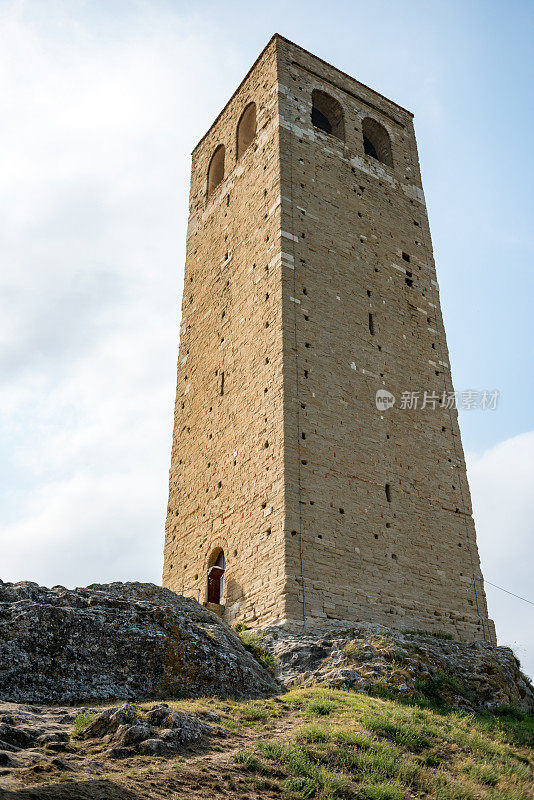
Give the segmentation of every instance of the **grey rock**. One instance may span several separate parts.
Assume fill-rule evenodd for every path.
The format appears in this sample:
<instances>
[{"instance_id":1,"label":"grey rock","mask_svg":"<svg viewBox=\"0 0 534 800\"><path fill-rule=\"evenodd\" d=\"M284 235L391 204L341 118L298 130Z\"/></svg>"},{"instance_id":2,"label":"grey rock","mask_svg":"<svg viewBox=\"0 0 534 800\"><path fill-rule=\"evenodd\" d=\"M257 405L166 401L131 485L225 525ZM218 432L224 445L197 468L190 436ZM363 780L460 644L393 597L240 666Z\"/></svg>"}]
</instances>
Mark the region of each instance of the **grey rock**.
<instances>
[{"instance_id":1,"label":"grey rock","mask_svg":"<svg viewBox=\"0 0 534 800\"><path fill-rule=\"evenodd\" d=\"M118 743L126 747L137 744L152 737L154 733L154 728L148 725L138 724L133 725L123 725L118 728L115 737Z\"/></svg>"},{"instance_id":2,"label":"grey rock","mask_svg":"<svg viewBox=\"0 0 534 800\"><path fill-rule=\"evenodd\" d=\"M138 752L143 755L164 755L169 751L168 745L158 738L145 740L141 743L138 748Z\"/></svg>"},{"instance_id":3,"label":"grey rock","mask_svg":"<svg viewBox=\"0 0 534 800\"><path fill-rule=\"evenodd\" d=\"M360 623L354 625L332 620L311 625L304 630L293 623L263 629L261 643L273 655L276 665L276 676L287 688L319 684L346 690L372 690L377 684L403 696L417 694L425 683L441 695L444 702L467 711L512 704L527 712L534 712L534 690L530 681L521 671L519 663L510 649L480 642L469 643L445 639L429 635L412 634L376 625Z\"/></svg>"},{"instance_id":4,"label":"grey rock","mask_svg":"<svg viewBox=\"0 0 534 800\"><path fill-rule=\"evenodd\" d=\"M125 758L132 755L132 750L126 747L114 746L108 750L105 754L108 757L114 759Z\"/></svg>"},{"instance_id":5,"label":"grey rock","mask_svg":"<svg viewBox=\"0 0 534 800\"><path fill-rule=\"evenodd\" d=\"M37 737L32 735L30 732L18 726L13 726L3 722L0 726L0 741L17 748L24 749L32 746L34 743Z\"/></svg>"},{"instance_id":6,"label":"grey rock","mask_svg":"<svg viewBox=\"0 0 534 800\"><path fill-rule=\"evenodd\" d=\"M0 751L0 766L3 767L13 766L14 763L12 758L8 753L4 751Z\"/></svg>"},{"instance_id":7,"label":"grey rock","mask_svg":"<svg viewBox=\"0 0 534 800\"><path fill-rule=\"evenodd\" d=\"M61 732L50 732L38 736L35 742L38 746L44 746L52 744L60 743L64 743L68 741L69 737L67 733Z\"/></svg>"},{"instance_id":8,"label":"grey rock","mask_svg":"<svg viewBox=\"0 0 534 800\"><path fill-rule=\"evenodd\" d=\"M193 743L197 743L209 736L220 736L223 730L220 726L214 727L193 715L173 711L164 704L155 705L146 710L129 703L123 706L104 710L80 733L80 738L93 740L97 745L99 741L111 745L105 754L111 758L123 758L137 753L153 755L166 755L178 752Z\"/></svg>"},{"instance_id":9,"label":"grey rock","mask_svg":"<svg viewBox=\"0 0 534 800\"><path fill-rule=\"evenodd\" d=\"M280 691L279 685L242 645L239 637L214 614L192 600L152 584L132 583L97 584L72 590L61 587L45 588L31 582L6 583L0 582L0 700L22 703L68 703L112 699L128 700L207 695L246 697L261 697Z\"/></svg>"}]
</instances>

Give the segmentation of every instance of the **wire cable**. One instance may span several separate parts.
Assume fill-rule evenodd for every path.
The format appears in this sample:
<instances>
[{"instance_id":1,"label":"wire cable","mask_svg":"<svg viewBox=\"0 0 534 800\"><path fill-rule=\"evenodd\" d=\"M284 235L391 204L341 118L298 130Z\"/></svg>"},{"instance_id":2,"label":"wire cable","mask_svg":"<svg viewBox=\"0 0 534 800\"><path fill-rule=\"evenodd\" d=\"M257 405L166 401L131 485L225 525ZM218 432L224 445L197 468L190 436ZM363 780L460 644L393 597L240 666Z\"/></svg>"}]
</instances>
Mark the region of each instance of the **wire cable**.
<instances>
[{"instance_id":1,"label":"wire cable","mask_svg":"<svg viewBox=\"0 0 534 800\"><path fill-rule=\"evenodd\" d=\"M534 605L534 601L532 601L516 594L487 580L484 580L484 583L489 585L517 598L529 604Z\"/></svg>"}]
</instances>

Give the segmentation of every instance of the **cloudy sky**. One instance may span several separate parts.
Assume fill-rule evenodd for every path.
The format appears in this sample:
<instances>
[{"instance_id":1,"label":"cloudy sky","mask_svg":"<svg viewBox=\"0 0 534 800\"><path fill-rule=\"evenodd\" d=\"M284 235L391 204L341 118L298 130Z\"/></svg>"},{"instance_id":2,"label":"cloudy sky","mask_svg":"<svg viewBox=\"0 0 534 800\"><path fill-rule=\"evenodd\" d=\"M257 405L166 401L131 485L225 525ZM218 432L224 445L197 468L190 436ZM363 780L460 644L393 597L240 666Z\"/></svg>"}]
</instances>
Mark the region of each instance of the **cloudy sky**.
<instances>
[{"instance_id":1,"label":"cloudy sky","mask_svg":"<svg viewBox=\"0 0 534 800\"><path fill-rule=\"evenodd\" d=\"M274 31L278 31L414 111L456 389L499 389L499 410L463 412L461 417L485 579L534 601L532 545L534 464L532 351L533 347L532 108L534 9L531 2L386 0L341 2L197 2L125 0L0 0L0 242L2 257L0 300L0 492L0 577L72 586L107 580L160 580L184 254L190 152ZM487 595L501 643L513 645L530 675L534 675L534 608L487 585Z\"/></svg>"}]
</instances>

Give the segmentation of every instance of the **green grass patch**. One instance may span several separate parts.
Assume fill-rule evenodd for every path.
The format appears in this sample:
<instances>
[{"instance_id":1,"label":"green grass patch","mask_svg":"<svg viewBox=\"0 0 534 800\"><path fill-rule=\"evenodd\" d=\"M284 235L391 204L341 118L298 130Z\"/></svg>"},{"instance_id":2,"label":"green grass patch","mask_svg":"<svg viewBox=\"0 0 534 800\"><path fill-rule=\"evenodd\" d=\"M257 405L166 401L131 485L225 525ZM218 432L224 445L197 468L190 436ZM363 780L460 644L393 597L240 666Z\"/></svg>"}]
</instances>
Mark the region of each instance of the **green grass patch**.
<instances>
[{"instance_id":1,"label":"green grass patch","mask_svg":"<svg viewBox=\"0 0 534 800\"><path fill-rule=\"evenodd\" d=\"M326 716L331 714L336 708L336 702L322 698L318 698L310 701L307 705L306 711L308 716Z\"/></svg>"},{"instance_id":2,"label":"green grass patch","mask_svg":"<svg viewBox=\"0 0 534 800\"><path fill-rule=\"evenodd\" d=\"M73 735L76 737L80 736L85 729L99 714L95 712L84 712L76 716L73 725Z\"/></svg>"},{"instance_id":3,"label":"green grass patch","mask_svg":"<svg viewBox=\"0 0 534 800\"><path fill-rule=\"evenodd\" d=\"M246 630L240 630L238 634L245 649L249 651L260 664L263 667L272 674L274 674L275 666L275 662L273 657L267 649L261 645L262 634Z\"/></svg>"},{"instance_id":4,"label":"green grass patch","mask_svg":"<svg viewBox=\"0 0 534 800\"><path fill-rule=\"evenodd\" d=\"M276 770L283 796L297 800L341 798L392 798L430 798L436 800L523 800L533 797L532 756L527 744L532 718L512 710L503 709L499 714L468 714L448 708L422 707L350 692L309 688L296 690L284 696L284 709L304 722L310 716L309 709L327 707L329 713L315 712L316 722L295 726L292 736L283 741L264 741L256 743L255 752L262 766L255 769Z\"/></svg>"}]
</instances>

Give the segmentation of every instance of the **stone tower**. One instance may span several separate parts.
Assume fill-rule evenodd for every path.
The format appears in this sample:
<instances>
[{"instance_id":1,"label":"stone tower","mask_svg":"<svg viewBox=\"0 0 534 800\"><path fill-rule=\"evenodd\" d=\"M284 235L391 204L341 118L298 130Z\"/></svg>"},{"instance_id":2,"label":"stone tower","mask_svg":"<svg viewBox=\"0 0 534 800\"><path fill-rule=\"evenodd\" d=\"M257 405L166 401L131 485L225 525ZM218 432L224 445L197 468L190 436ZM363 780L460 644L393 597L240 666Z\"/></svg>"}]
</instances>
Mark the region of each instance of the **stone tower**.
<instances>
[{"instance_id":1,"label":"stone tower","mask_svg":"<svg viewBox=\"0 0 534 800\"><path fill-rule=\"evenodd\" d=\"M495 639L494 625L488 618L456 410L450 407L451 376L411 113L282 37L275 34L193 153L187 246L163 579L164 586L212 605L226 620L258 626L280 621L362 620L400 627L446 631L462 639ZM400 400L419 392L417 409ZM397 401L388 409L388 391Z\"/></svg>"}]
</instances>

